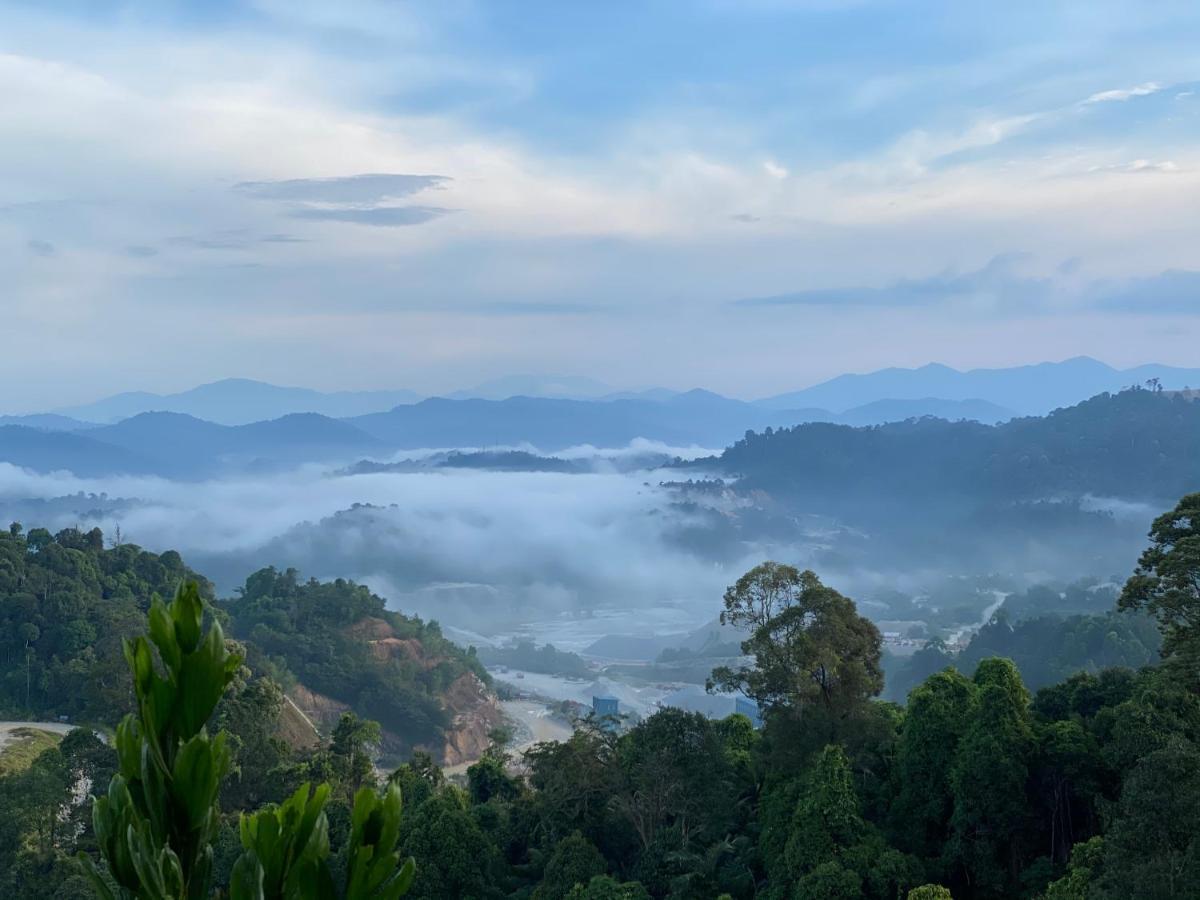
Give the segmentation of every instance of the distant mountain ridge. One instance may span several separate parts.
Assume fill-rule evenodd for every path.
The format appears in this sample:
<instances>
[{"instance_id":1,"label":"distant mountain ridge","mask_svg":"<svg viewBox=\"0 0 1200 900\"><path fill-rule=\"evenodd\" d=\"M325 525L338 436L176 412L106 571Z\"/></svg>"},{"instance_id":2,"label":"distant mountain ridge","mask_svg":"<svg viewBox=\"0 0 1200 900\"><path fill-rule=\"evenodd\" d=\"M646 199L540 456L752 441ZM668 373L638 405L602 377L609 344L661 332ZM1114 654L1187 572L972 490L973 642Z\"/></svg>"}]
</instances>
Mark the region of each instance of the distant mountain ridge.
<instances>
[{"instance_id":1,"label":"distant mountain ridge","mask_svg":"<svg viewBox=\"0 0 1200 900\"><path fill-rule=\"evenodd\" d=\"M58 415L93 422L110 424L147 412L181 413L221 425L243 425L296 413L316 413L335 418L341 418L383 410L419 399L419 395L409 390L323 392L306 388L280 386L249 379L231 378L203 385L181 392L163 395L145 392L129 392L115 395L92 403L55 410Z\"/></svg>"},{"instance_id":2,"label":"distant mountain ridge","mask_svg":"<svg viewBox=\"0 0 1200 900\"><path fill-rule=\"evenodd\" d=\"M865 374L845 374L805 389L777 395L757 401L763 408L784 409L819 407L840 412L885 398L900 400L927 398L958 401L978 400L994 404L1022 415L1043 415L1056 408L1073 405L1100 393L1113 392L1157 378L1168 390L1200 385L1200 368L1179 368L1156 364L1148 364L1121 370L1088 357L1076 357L1065 361L1007 368L960 371L941 364L932 363L915 369L889 368Z\"/></svg>"}]
</instances>

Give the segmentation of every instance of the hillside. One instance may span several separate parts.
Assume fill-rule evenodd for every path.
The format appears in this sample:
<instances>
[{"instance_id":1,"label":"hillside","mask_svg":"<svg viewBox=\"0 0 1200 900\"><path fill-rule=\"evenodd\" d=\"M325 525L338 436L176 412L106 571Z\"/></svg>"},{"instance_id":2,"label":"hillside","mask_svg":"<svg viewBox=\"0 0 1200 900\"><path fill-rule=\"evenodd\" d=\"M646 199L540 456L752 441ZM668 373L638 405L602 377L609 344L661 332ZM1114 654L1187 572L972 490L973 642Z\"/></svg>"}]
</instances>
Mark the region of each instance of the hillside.
<instances>
[{"instance_id":1,"label":"hillside","mask_svg":"<svg viewBox=\"0 0 1200 900\"><path fill-rule=\"evenodd\" d=\"M922 420L861 428L816 423L747 435L714 460L720 470L740 476L743 486L804 498L820 506L849 499L920 498L925 504L940 498L983 498L1015 501L1088 495L1159 500L1195 490L1200 484L1200 404L1185 397L1142 389L1099 396L1040 418L1022 418L992 427L976 423Z\"/></svg>"},{"instance_id":2,"label":"hillside","mask_svg":"<svg viewBox=\"0 0 1200 900\"><path fill-rule=\"evenodd\" d=\"M476 757L486 745L488 732L501 722L499 712L487 687L488 675L475 658L442 636L437 624L386 610L385 601L359 584L339 579L333 582L301 581L296 570L277 571L269 567L250 576L236 598L222 602L219 607L229 615L231 634L248 643L251 664L273 670L290 686L289 694L298 707L328 733L347 709L381 723L384 735L383 752L390 758L401 758L419 746L451 764Z\"/></svg>"},{"instance_id":3,"label":"hillside","mask_svg":"<svg viewBox=\"0 0 1200 900\"><path fill-rule=\"evenodd\" d=\"M300 583L295 573L264 570L249 578L240 597L217 606L229 617L229 633L245 643L251 670L277 676L290 685L291 703L282 708L281 735L292 745L311 743L311 731L298 713L305 713L328 735L344 710L379 720L385 728L384 752L391 757L424 746L438 759L456 763L479 755L500 718L483 669L472 656L444 638L436 625L385 610L383 600L349 581ZM171 596L183 578L199 579L204 595L212 599L212 585L187 567L175 551L154 555L130 544L106 548L100 531L65 530L53 535L41 528L27 533L16 525L0 532L0 719L84 721L114 727L126 708L130 687L120 641L140 628L152 595Z\"/></svg>"}]
</instances>

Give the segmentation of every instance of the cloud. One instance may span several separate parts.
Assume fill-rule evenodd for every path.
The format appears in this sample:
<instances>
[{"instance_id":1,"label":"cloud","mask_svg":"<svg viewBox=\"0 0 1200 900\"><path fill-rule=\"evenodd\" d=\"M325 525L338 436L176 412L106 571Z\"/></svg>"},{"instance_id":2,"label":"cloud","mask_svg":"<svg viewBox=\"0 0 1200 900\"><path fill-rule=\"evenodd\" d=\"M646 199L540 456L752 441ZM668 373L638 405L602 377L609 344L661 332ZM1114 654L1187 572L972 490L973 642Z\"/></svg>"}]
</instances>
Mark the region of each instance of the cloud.
<instances>
[{"instance_id":1,"label":"cloud","mask_svg":"<svg viewBox=\"0 0 1200 900\"><path fill-rule=\"evenodd\" d=\"M1147 82L1131 88L1110 90L1098 92L1091 95L1083 101L1084 105L1091 104L1126 101L1132 98L1152 95L1162 90L1163 86L1156 82Z\"/></svg>"},{"instance_id":2,"label":"cloud","mask_svg":"<svg viewBox=\"0 0 1200 900\"><path fill-rule=\"evenodd\" d=\"M768 160L763 163L763 169L767 175L776 180L782 180L787 178L789 174L788 169L773 161Z\"/></svg>"},{"instance_id":3,"label":"cloud","mask_svg":"<svg viewBox=\"0 0 1200 900\"><path fill-rule=\"evenodd\" d=\"M799 306L826 307L921 307L961 301L990 308L1019 305L1024 306L1046 298L1050 285L1048 280L1021 276L1018 267L1029 259L1026 254L1006 254L995 257L982 268L962 273L947 272L921 279L903 279L882 287L839 287L803 290L790 293L734 300L731 304L742 307L776 307Z\"/></svg>"},{"instance_id":4,"label":"cloud","mask_svg":"<svg viewBox=\"0 0 1200 900\"><path fill-rule=\"evenodd\" d=\"M1020 273L1020 266L1030 259L1024 254L1011 254L997 257L981 269L960 274L941 274L922 279L901 280L885 287L838 287L732 301L735 307L824 307L828 306L894 308L905 309L923 306L934 308L956 304L992 311L1048 314L1065 310L1151 315L1200 315L1200 271L1171 269L1147 276L1124 279L1085 279L1078 259L1066 259L1047 277L1031 277Z\"/></svg>"},{"instance_id":5,"label":"cloud","mask_svg":"<svg viewBox=\"0 0 1200 900\"><path fill-rule=\"evenodd\" d=\"M1136 159L1129 162L1099 166L1093 166L1088 169L1089 172L1108 172L1143 173L1175 173L1180 171L1180 167L1172 160L1155 161L1144 159Z\"/></svg>"},{"instance_id":6,"label":"cloud","mask_svg":"<svg viewBox=\"0 0 1200 900\"><path fill-rule=\"evenodd\" d=\"M125 248L125 252L128 256L136 258L149 258L157 255L159 251L153 247L144 245L130 245Z\"/></svg>"},{"instance_id":7,"label":"cloud","mask_svg":"<svg viewBox=\"0 0 1200 900\"><path fill-rule=\"evenodd\" d=\"M432 206L406 206L386 205L391 201L441 187L453 180L447 176L386 173L366 173L353 176L244 182L234 185L234 191L256 199L284 203L288 217L315 221L339 222L382 227L414 226L431 221L455 210ZM277 241L299 240L283 235L273 236Z\"/></svg>"},{"instance_id":8,"label":"cloud","mask_svg":"<svg viewBox=\"0 0 1200 900\"><path fill-rule=\"evenodd\" d=\"M268 181L246 181L234 185L234 190L256 199L329 204L372 205L411 195L427 189L440 187L451 180L448 176L433 175L367 173L349 176Z\"/></svg>"},{"instance_id":9,"label":"cloud","mask_svg":"<svg viewBox=\"0 0 1200 900\"><path fill-rule=\"evenodd\" d=\"M151 478L81 479L65 473L37 475L0 462L0 511L52 530L81 524L112 534L118 524L127 540L157 551L175 549L228 592L261 565L296 566L315 578L348 577L389 585L392 600L451 582L476 586L468 616L535 612L540 604L595 608L618 598L627 606L683 602L714 609L723 588L751 563L724 567L681 549L673 536L692 521L688 512L669 510L667 493L652 486L663 477L657 473L616 474L501 473L464 470L332 477L325 468L311 466L278 475L187 483ZM441 618L450 613L435 592L421 612ZM478 605L479 592L492 597L486 608ZM764 551L746 547L747 556Z\"/></svg>"},{"instance_id":10,"label":"cloud","mask_svg":"<svg viewBox=\"0 0 1200 900\"><path fill-rule=\"evenodd\" d=\"M30 252L37 256L44 257L48 257L53 256L56 252L56 248L54 244L48 241L37 239L32 239L28 241L27 246Z\"/></svg>"},{"instance_id":11,"label":"cloud","mask_svg":"<svg viewBox=\"0 0 1200 900\"><path fill-rule=\"evenodd\" d=\"M1112 311L1141 314L1194 315L1200 314L1200 272L1188 270L1167 270L1156 275L1114 282L1099 283L1094 287L1095 303L1100 308Z\"/></svg>"},{"instance_id":12,"label":"cloud","mask_svg":"<svg viewBox=\"0 0 1200 900\"><path fill-rule=\"evenodd\" d=\"M380 206L367 208L345 207L316 207L297 209L287 213L294 218L321 221L332 221L384 227L407 226L422 224L455 211L450 209L435 207L413 206Z\"/></svg>"}]
</instances>

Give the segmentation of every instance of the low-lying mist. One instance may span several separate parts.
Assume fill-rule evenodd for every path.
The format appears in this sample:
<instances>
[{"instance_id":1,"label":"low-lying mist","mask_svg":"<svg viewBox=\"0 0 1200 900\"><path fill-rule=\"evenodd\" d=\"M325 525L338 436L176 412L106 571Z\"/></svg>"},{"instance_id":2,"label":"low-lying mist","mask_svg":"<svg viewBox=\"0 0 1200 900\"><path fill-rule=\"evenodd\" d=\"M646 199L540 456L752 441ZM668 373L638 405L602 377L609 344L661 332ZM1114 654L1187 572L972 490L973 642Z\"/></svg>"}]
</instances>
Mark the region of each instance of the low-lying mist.
<instances>
[{"instance_id":1,"label":"low-lying mist","mask_svg":"<svg viewBox=\"0 0 1200 900\"><path fill-rule=\"evenodd\" d=\"M1154 507L1114 499L983 511L962 507L877 504L812 515L800 500L781 503L760 491L744 492L689 468L702 482L681 484L679 469L656 468L677 457L703 457L703 448L676 448L640 441L612 451L583 446L553 457L573 462L570 471L525 471L443 466L448 450L409 452L381 463L385 470L354 469L355 461L201 481L176 481L153 477L80 478L68 473L37 474L0 462L0 519L48 529L101 527L106 536L158 551L176 549L226 597L263 566L294 567L308 578L352 578L370 585L395 607L482 635L565 613L629 610L625 633L642 632L649 610L676 609L699 626L716 615L724 589L750 567L768 557L815 569L828 582L861 601L866 612L887 616L877 597L899 592L919 597L951 578L999 572L1021 585L1047 578L1108 577L1130 570ZM536 453L532 447L487 450L487 454Z\"/></svg>"},{"instance_id":2,"label":"low-lying mist","mask_svg":"<svg viewBox=\"0 0 1200 900\"><path fill-rule=\"evenodd\" d=\"M598 471L588 473L500 472L460 469L342 475L326 467L310 466L275 475L189 482L150 478L80 478L64 473L41 475L0 463L0 515L31 528L100 527L107 536L156 550L178 549L193 568L214 580L221 594L231 594L251 572L263 566L294 567L316 578L349 577L369 583L397 606L432 617L474 625L563 609L695 604L714 612L722 590L742 567L705 559L680 545L675 535L693 523L690 512L672 507L655 471L604 471L606 459L648 449L594 453ZM759 554L747 546L735 554L751 566Z\"/></svg>"}]
</instances>

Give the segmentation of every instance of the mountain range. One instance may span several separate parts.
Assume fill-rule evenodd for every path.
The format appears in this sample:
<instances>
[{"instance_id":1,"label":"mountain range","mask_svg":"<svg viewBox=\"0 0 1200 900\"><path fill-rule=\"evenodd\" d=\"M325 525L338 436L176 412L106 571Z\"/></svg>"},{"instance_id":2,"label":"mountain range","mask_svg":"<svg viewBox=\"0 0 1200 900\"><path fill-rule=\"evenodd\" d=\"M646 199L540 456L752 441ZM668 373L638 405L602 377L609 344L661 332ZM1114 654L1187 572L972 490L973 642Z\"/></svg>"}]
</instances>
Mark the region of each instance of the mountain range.
<instances>
[{"instance_id":1,"label":"mountain range","mask_svg":"<svg viewBox=\"0 0 1200 900\"><path fill-rule=\"evenodd\" d=\"M994 421L1011 417L1008 412L981 401L964 402L933 400L878 402L838 415L821 409L772 410L696 389L661 400L617 399L606 402L524 397L497 400L433 398L384 411L338 419L315 413L297 413L242 425L225 425L178 412L144 412L110 425L93 425L75 420L34 417L0 427L0 460L39 471L69 470L79 475L150 474L174 478L203 478L222 473L275 470L308 462L345 462L358 459L390 459L401 453L418 449L532 446L549 454L585 444L601 448L624 447L639 438L677 447L721 448L750 432L816 421L862 425L926 415Z\"/></svg>"},{"instance_id":2,"label":"mountain range","mask_svg":"<svg viewBox=\"0 0 1200 900\"><path fill-rule=\"evenodd\" d=\"M1120 370L1086 356L1060 361L1008 368L960 370L935 363L912 369L889 368L863 374L845 374L803 389L749 401L750 405L773 411L807 410L815 419L854 424L870 424L918 415L977 418L988 423L1019 415L1041 415L1055 408L1074 404L1102 392L1111 392L1156 378L1169 390L1200 384L1200 368L1177 368L1153 363ZM145 412L176 412L224 425L243 425L296 413L317 413L334 418L348 418L387 412L401 405L412 405L425 398L410 389L324 392L305 388L280 386L242 378L230 378L171 394L128 392L34 416L0 416L0 424L13 424L57 430L74 430L88 423L111 424ZM682 392L662 387L626 391L583 376L518 375L504 377L445 394L443 399L502 401L520 397L560 400L611 402L629 400L667 402Z\"/></svg>"},{"instance_id":3,"label":"mountain range","mask_svg":"<svg viewBox=\"0 0 1200 900\"><path fill-rule=\"evenodd\" d=\"M1087 358L1024 367L960 371L934 364L915 369L887 369L864 375L844 375L803 390L748 403L699 389L680 393L664 389L622 392L590 379L522 376L490 382L476 389L491 398L468 396L472 391L421 400L411 391L322 392L233 378L173 394L125 393L83 406L41 414L0 417L0 460L41 471L68 469L80 475L130 473L192 478L232 471L258 471L310 462L348 462L358 459L388 459L416 449L532 446L547 454L575 446L622 447L639 438L677 447L725 448L748 432L811 423L869 426L926 417L994 424L1080 402L1091 396L1157 378L1168 389L1200 384L1200 370L1151 365L1119 370ZM557 396L502 396L512 390L547 391ZM558 396L570 393L587 394L587 398Z\"/></svg>"},{"instance_id":4,"label":"mountain range","mask_svg":"<svg viewBox=\"0 0 1200 900\"><path fill-rule=\"evenodd\" d=\"M1057 408L1072 405L1103 392L1113 392L1157 378L1165 388L1176 389L1200 385L1200 368L1179 368L1156 364L1118 369L1088 357L1076 357L1065 361L1006 368L961 371L936 363L913 369L889 368L866 374L845 374L808 388L761 399L757 405L773 409L816 407L842 411L881 399L904 400L935 398L946 400L984 400L1023 415L1043 415Z\"/></svg>"}]
</instances>

